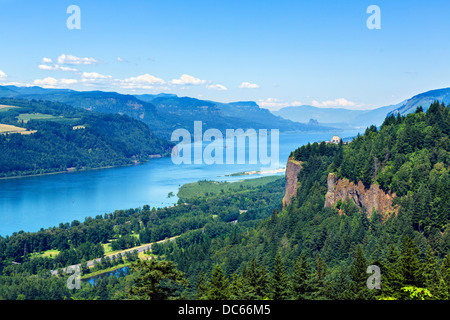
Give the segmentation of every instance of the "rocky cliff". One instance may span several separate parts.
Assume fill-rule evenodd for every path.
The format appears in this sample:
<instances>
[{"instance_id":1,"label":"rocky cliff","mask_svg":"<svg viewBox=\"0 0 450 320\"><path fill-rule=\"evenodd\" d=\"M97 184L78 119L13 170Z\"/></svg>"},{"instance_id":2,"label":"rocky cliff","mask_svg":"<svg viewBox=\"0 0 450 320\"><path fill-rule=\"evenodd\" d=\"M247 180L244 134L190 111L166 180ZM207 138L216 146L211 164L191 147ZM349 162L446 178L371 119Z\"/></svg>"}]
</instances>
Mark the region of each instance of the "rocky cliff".
<instances>
[{"instance_id":1,"label":"rocky cliff","mask_svg":"<svg viewBox=\"0 0 450 320\"><path fill-rule=\"evenodd\" d=\"M296 196L298 187L299 187L298 180L298 174L301 169L301 162L296 160L292 158L289 158L286 167L286 171L285 175L286 179L286 188L285 195L282 201L283 208L289 205L292 201L292 197Z\"/></svg>"},{"instance_id":2,"label":"rocky cliff","mask_svg":"<svg viewBox=\"0 0 450 320\"><path fill-rule=\"evenodd\" d=\"M348 198L352 199L359 208L365 207L369 218L373 209L374 209L381 213L383 217L386 217L393 213L397 213L397 208L393 207L392 203L396 195L389 192L387 193L381 189L378 185L374 184L367 188L364 185L360 180L357 185L347 179L338 179L334 173L329 173L327 181L328 186L328 190L325 201L325 207L332 207L340 200L344 201Z\"/></svg>"}]
</instances>

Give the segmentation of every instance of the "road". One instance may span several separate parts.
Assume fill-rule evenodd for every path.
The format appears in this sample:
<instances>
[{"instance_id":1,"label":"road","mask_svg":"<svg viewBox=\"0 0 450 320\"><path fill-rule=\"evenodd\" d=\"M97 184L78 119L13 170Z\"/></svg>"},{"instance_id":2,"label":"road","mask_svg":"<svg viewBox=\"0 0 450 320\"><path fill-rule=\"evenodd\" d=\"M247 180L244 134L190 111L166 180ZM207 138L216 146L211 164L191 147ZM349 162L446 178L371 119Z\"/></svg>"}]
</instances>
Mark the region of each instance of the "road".
<instances>
[{"instance_id":1,"label":"road","mask_svg":"<svg viewBox=\"0 0 450 320\"><path fill-rule=\"evenodd\" d=\"M137 247L135 247L110 254L105 255L105 258L110 258L117 257L121 254L123 255L127 252L134 252L132 251L142 252L151 249L152 245L156 243L163 243L168 241L172 241L179 237L180 236L177 236L173 237L158 241L154 243L145 244ZM77 265L72 265L65 268L59 269L62 270L64 274L65 273L67 269L72 270L72 274L77 267L81 267L81 264L75 264ZM87 267L91 267L94 266L95 262L96 262L100 263L102 258L98 258L93 260L87 261ZM52 275L56 275L58 274L58 270L52 270L51 273Z\"/></svg>"}]
</instances>

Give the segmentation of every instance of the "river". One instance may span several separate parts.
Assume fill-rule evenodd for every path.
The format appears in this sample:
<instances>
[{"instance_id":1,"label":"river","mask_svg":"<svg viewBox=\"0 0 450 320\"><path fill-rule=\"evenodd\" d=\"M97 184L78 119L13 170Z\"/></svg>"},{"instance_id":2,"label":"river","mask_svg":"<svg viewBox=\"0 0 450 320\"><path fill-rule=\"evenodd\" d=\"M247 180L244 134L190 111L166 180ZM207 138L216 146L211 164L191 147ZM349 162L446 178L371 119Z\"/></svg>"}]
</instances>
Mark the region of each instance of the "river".
<instances>
[{"instance_id":1,"label":"river","mask_svg":"<svg viewBox=\"0 0 450 320\"><path fill-rule=\"evenodd\" d=\"M132 166L58 174L0 180L0 236L6 236L19 231L32 232L75 220L82 222L89 216L93 217L121 209L137 208L147 204L151 207L163 207L172 205L178 201L176 195L180 186L184 184L201 180L234 181L242 179L258 177L262 175L231 176L225 176L234 173L248 171L259 171L262 167L261 163L253 164L219 164L210 165L206 164L174 164L171 157L150 160L144 164ZM284 167L290 152L309 142L328 140L333 136L329 133L316 133L312 134L298 133L282 133L279 137L279 155L280 167ZM357 131L337 132L342 138L356 136ZM167 197L171 191L175 196Z\"/></svg>"}]
</instances>

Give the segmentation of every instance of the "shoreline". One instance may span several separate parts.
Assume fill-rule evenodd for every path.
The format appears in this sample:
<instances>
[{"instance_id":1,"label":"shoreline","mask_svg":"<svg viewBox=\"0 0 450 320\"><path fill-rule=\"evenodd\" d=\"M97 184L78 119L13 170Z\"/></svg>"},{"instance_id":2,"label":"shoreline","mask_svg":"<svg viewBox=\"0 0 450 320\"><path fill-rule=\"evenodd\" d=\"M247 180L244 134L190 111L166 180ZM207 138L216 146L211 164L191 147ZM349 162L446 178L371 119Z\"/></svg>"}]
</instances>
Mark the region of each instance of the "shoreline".
<instances>
[{"instance_id":1,"label":"shoreline","mask_svg":"<svg viewBox=\"0 0 450 320\"><path fill-rule=\"evenodd\" d=\"M121 165L115 165L100 167L89 168L75 169L69 170L72 168L69 168L64 171L58 171L45 173L25 175L20 175L4 177L0 177L0 180L17 179L32 177L36 177L49 175L66 174L98 170L117 168L124 167L140 165L145 164L152 160L164 158L170 156L170 154L163 155L160 154L156 155L149 155L149 159L145 161L141 162L137 161L133 163Z\"/></svg>"},{"instance_id":2,"label":"shoreline","mask_svg":"<svg viewBox=\"0 0 450 320\"><path fill-rule=\"evenodd\" d=\"M231 177L239 176L256 175L264 175L269 174L273 175L287 171L286 170L286 168L281 168L277 169L264 171L254 171L242 172L234 173L226 175L224 176Z\"/></svg>"}]
</instances>

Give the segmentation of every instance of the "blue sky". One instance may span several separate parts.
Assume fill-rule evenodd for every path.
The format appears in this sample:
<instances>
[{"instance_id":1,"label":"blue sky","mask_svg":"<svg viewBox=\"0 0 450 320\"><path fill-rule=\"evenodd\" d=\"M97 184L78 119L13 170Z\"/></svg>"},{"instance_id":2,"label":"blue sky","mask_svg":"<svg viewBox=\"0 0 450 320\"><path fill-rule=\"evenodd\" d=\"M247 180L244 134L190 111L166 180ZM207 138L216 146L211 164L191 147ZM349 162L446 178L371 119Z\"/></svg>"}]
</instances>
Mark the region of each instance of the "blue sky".
<instances>
[{"instance_id":1,"label":"blue sky","mask_svg":"<svg viewBox=\"0 0 450 320\"><path fill-rule=\"evenodd\" d=\"M180 95L226 102L244 100L255 100L262 106L273 110L288 105L311 104L322 107L344 107L356 109L368 109L396 103L421 92L450 86L450 1L372 1L354 0L338 1L238 0L219 1L209 0L111 1L77 0L66 1L0 0L0 84L34 85L81 90L101 90L135 94L168 92ZM81 11L81 30L69 30L65 24L69 16L66 12L69 5L78 5ZM377 5L381 10L381 30L369 30L365 24L370 15L366 11L370 5Z\"/></svg>"}]
</instances>

